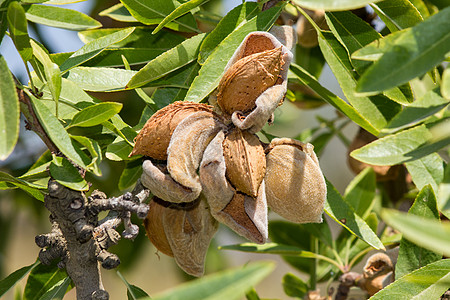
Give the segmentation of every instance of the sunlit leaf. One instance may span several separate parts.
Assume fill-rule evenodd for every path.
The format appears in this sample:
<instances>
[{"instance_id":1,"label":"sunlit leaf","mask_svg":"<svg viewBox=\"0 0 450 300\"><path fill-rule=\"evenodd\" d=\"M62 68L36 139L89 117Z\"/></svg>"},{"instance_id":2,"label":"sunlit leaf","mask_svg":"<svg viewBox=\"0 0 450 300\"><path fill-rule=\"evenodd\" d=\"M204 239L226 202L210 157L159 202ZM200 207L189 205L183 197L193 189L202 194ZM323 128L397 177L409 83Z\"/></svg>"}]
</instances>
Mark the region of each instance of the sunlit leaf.
<instances>
[{"instance_id":1,"label":"sunlit leaf","mask_svg":"<svg viewBox=\"0 0 450 300\"><path fill-rule=\"evenodd\" d=\"M447 68L444 72L442 76L441 89L441 93L444 98L448 100L450 100L450 68Z\"/></svg>"},{"instance_id":2,"label":"sunlit leaf","mask_svg":"<svg viewBox=\"0 0 450 300\"><path fill-rule=\"evenodd\" d=\"M384 91L407 82L412 79L423 74L444 60L446 55L450 50L450 33L448 29L450 25L450 6L408 30L397 36L398 37L379 60L374 63L360 78L357 86L356 91L362 93L372 93Z\"/></svg>"},{"instance_id":3,"label":"sunlit leaf","mask_svg":"<svg viewBox=\"0 0 450 300\"><path fill-rule=\"evenodd\" d=\"M199 34L183 42L179 45L169 50L152 60L131 78L127 85L128 88L136 88L161 77L188 64L197 59L199 48L202 41L206 34Z\"/></svg>"},{"instance_id":4,"label":"sunlit leaf","mask_svg":"<svg viewBox=\"0 0 450 300\"><path fill-rule=\"evenodd\" d=\"M167 24L171 22L177 18L185 14L190 12L193 9L209 1L210 0L189 0L178 7L163 19L163 21L154 29L153 34L157 33L160 30Z\"/></svg>"},{"instance_id":5,"label":"sunlit leaf","mask_svg":"<svg viewBox=\"0 0 450 300\"><path fill-rule=\"evenodd\" d=\"M3 56L0 56L0 129L0 160L5 160L12 152L17 142L19 134L20 113L19 108L19 102L15 85L7 64Z\"/></svg>"},{"instance_id":6,"label":"sunlit leaf","mask_svg":"<svg viewBox=\"0 0 450 300\"><path fill-rule=\"evenodd\" d=\"M372 5L379 17L384 22L391 32L411 27L423 21L423 18L419 12L410 1L406 0L384 0Z\"/></svg>"},{"instance_id":7,"label":"sunlit leaf","mask_svg":"<svg viewBox=\"0 0 450 300\"><path fill-rule=\"evenodd\" d=\"M113 116L118 113L119 113L123 106L121 103L113 102L101 102L103 103L96 104L85 108L79 112L74 116L70 125L68 126L72 127L77 126L81 127L85 127L94 126L102 123L108 120Z\"/></svg>"},{"instance_id":8,"label":"sunlit leaf","mask_svg":"<svg viewBox=\"0 0 450 300\"><path fill-rule=\"evenodd\" d=\"M428 184L432 184L431 185L435 192L438 190L438 185L442 182L444 175L444 170L443 166L444 162L442 158L436 153L432 153L419 159L404 163L416 187L420 190Z\"/></svg>"},{"instance_id":9,"label":"sunlit leaf","mask_svg":"<svg viewBox=\"0 0 450 300\"><path fill-rule=\"evenodd\" d=\"M137 22L137 21L129 12L124 6L121 2L117 4L112 6L104 10L99 13L99 16L107 16L114 20L122 22Z\"/></svg>"},{"instance_id":10,"label":"sunlit leaf","mask_svg":"<svg viewBox=\"0 0 450 300\"><path fill-rule=\"evenodd\" d=\"M28 36L27 21L25 17L25 12L22 6L16 1L14 1L9 4L7 11L7 15L9 30L12 39L17 50L24 61L29 61L32 57L33 52L30 43L30 37Z\"/></svg>"},{"instance_id":11,"label":"sunlit leaf","mask_svg":"<svg viewBox=\"0 0 450 300\"><path fill-rule=\"evenodd\" d=\"M65 78L75 83L84 90L102 92L109 92L123 90L136 71L113 68L80 67L77 67L70 70L65 74Z\"/></svg>"},{"instance_id":12,"label":"sunlit leaf","mask_svg":"<svg viewBox=\"0 0 450 300\"><path fill-rule=\"evenodd\" d=\"M79 65L96 56L102 52L105 48L122 40L129 36L133 32L135 28L131 27L110 34L91 41L82 47L77 51L70 56L60 67L62 72L65 72Z\"/></svg>"},{"instance_id":13,"label":"sunlit leaf","mask_svg":"<svg viewBox=\"0 0 450 300\"><path fill-rule=\"evenodd\" d=\"M373 1L374 0L342 0L338 1L334 0L324 0L320 1L314 0L293 0L293 3L305 8L313 10L320 10L333 11L348 10L360 8L365 7L367 4L377 2L377 0Z\"/></svg>"},{"instance_id":14,"label":"sunlit leaf","mask_svg":"<svg viewBox=\"0 0 450 300\"><path fill-rule=\"evenodd\" d=\"M245 292L258 283L272 271L274 267L273 263L260 261L260 262L249 263L244 266L215 273L196 280L185 283L153 297L150 299L157 300L187 300L210 299L225 299L229 300L240 299L245 295Z\"/></svg>"},{"instance_id":15,"label":"sunlit leaf","mask_svg":"<svg viewBox=\"0 0 450 300\"><path fill-rule=\"evenodd\" d=\"M102 26L102 24L96 20L80 12L75 10L52 6L44 5L29 5L31 6L25 7L26 17L29 21L53 27L61 28L71 30L83 30L97 28Z\"/></svg>"}]
</instances>

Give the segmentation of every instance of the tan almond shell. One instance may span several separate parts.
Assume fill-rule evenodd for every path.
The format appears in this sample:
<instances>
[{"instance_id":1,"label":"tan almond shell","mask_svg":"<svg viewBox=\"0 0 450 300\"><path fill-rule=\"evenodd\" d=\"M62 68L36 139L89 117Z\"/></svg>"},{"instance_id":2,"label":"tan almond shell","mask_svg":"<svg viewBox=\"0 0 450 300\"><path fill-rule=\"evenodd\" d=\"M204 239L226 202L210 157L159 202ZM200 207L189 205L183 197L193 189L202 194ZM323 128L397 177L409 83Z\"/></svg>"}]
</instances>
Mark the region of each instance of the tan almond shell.
<instances>
[{"instance_id":1,"label":"tan almond shell","mask_svg":"<svg viewBox=\"0 0 450 300\"><path fill-rule=\"evenodd\" d=\"M281 216L289 221L299 223L322 222L322 217L326 196L326 184L319 165L318 161L311 144L306 144L287 138L281 139L274 139L269 147L269 152L266 157L267 162L265 180L267 201L270 208Z\"/></svg>"},{"instance_id":2,"label":"tan almond shell","mask_svg":"<svg viewBox=\"0 0 450 300\"><path fill-rule=\"evenodd\" d=\"M188 116L196 112L201 111L212 112L212 107L208 105L204 104L189 102L177 101L157 111L146 123L135 139L135 145L130 155L130 156L139 154L159 160L167 160L167 151L173 132L181 121Z\"/></svg>"},{"instance_id":3,"label":"tan almond shell","mask_svg":"<svg viewBox=\"0 0 450 300\"><path fill-rule=\"evenodd\" d=\"M284 64L282 56L282 48L277 48L249 55L239 60L228 69L223 76L218 86L217 103L225 114L230 115L236 111L240 111L244 113L251 111L255 106L256 99L268 88L276 84L279 78L281 67Z\"/></svg>"},{"instance_id":4,"label":"tan almond shell","mask_svg":"<svg viewBox=\"0 0 450 300\"><path fill-rule=\"evenodd\" d=\"M226 176L230 182L237 190L253 197L257 197L259 187L264 177L266 166L264 150L257 136L246 131L243 131L238 128L233 128L228 134L224 140L223 145L223 150L226 167Z\"/></svg>"},{"instance_id":5,"label":"tan almond shell","mask_svg":"<svg viewBox=\"0 0 450 300\"><path fill-rule=\"evenodd\" d=\"M148 214L144 220L144 226L148 237L152 244L161 252L169 256L173 257L174 255L172 251L166 235L164 229L163 223L163 219L164 211L168 208L160 203L164 203L159 199L153 196L153 200L149 203L149 210Z\"/></svg>"}]
</instances>

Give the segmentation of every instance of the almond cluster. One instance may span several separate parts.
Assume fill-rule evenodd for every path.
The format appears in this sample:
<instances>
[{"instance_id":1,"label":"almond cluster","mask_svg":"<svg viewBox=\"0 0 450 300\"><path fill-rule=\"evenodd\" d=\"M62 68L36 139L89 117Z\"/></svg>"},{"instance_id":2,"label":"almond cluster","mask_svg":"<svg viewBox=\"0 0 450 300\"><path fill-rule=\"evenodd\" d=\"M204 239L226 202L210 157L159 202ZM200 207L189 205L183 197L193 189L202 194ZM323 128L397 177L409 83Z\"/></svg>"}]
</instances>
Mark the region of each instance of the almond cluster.
<instances>
[{"instance_id":1,"label":"almond cluster","mask_svg":"<svg viewBox=\"0 0 450 300\"><path fill-rule=\"evenodd\" d=\"M148 237L161 252L174 257L178 265L186 272L195 276L201 276L204 271L204 261L209 244L218 227L218 222L225 224L237 233L251 241L262 244L266 242L268 235L268 207L289 221L301 223L312 222L321 222L326 193L325 181L312 145L285 138L275 139L269 144L263 144L255 134L269 121L273 119L273 112L282 102L287 89L287 73L292 57L290 49L295 42L292 28L284 27L275 27L269 32L254 32L248 35L237 49L227 65L216 92L209 97L210 105L180 101L169 105L156 113L149 119L135 140L135 147L130 155L142 155L147 158L143 164L142 182L154 195L145 224Z\"/></svg>"}]
</instances>

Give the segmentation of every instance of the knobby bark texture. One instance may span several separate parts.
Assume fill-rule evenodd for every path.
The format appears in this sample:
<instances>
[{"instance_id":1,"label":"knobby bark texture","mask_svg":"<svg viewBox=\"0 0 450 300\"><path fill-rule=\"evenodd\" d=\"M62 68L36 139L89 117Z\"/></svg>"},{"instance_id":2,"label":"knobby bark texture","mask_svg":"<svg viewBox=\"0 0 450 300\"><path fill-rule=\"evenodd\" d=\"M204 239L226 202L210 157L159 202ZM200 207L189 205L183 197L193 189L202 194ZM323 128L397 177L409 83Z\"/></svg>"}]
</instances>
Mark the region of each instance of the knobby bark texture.
<instances>
[{"instance_id":1,"label":"knobby bark texture","mask_svg":"<svg viewBox=\"0 0 450 300\"><path fill-rule=\"evenodd\" d=\"M123 238L134 239L139 231L138 226L130 222L131 213L136 213L139 218L144 219L148 212L148 205L140 203L149 196L149 192L138 183L132 193L127 193L119 197L107 199L103 192L94 191L90 197L86 197L84 193L69 189L50 179L48 186L49 193L45 198L45 206L51 212L50 219L52 223L52 229L50 233L36 236L36 244L42 248L38 256L43 264L48 264L55 259L60 259L58 267L65 268L76 287L77 299L81 300L90 299L108 299L109 295L104 289L101 278L100 265L104 268L109 269L115 268L121 263L116 254L109 253L107 249L119 241L121 235L115 230L123 221L125 229L122 234ZM107 217L98 222L98 212L110 210Z\"/></svg>"}]
</instances>

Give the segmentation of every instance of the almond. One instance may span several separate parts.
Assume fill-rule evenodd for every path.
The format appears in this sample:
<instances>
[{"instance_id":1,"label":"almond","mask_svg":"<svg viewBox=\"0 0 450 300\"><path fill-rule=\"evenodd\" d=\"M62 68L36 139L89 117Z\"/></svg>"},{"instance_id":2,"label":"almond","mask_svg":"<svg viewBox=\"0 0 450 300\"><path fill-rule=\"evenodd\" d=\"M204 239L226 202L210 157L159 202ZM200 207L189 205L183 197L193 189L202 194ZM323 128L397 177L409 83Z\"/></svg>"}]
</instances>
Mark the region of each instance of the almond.
<instances>
[{"instance_id":1,"label":"almond","mask_svg":"<svg viewBox=\"0 0 450 300\"><path fill-rule=\"evenodd\" d=\"M284 63L282 56L282 47L277 48L256 53L241 58L228 69L223 76L218 86L217 103L225 114L230 115L236 111L240 111L244 113L251 111L255 106L256 99L268 88L276 84L280 77L281 68ZM250 53L256 50L248 50Z\"/></svg>"},{"instance_id":2,"label":"almond","mask_svg":"<svg viewBox=\"0 0 450 300\"><path fill-rule=\"evenodd\" d=\"M146 156L159 160L167 160L167 151L173 132L179 123L188 116L199 111L205 111L213 114L211 106L198 103L178 101L163 108L155 113L146 123L135 139L135 144L134 148L129 156L140 154Z\"/></svg>"},{"instance_id":3,"label":"almond","mask_svg":"<svg viewBox=\"0 0 450 300\"><path fill-rule=\"evenodd\" d=\"M228 134L224 140L223 145L223 150L226 167L226 176L230 182L237 190L253 197L257 197L259 187L264 177L266 165L264 150L257 136L246 131L243 131L238 128L234 128Z\"/></svg>"}]
</instances>

